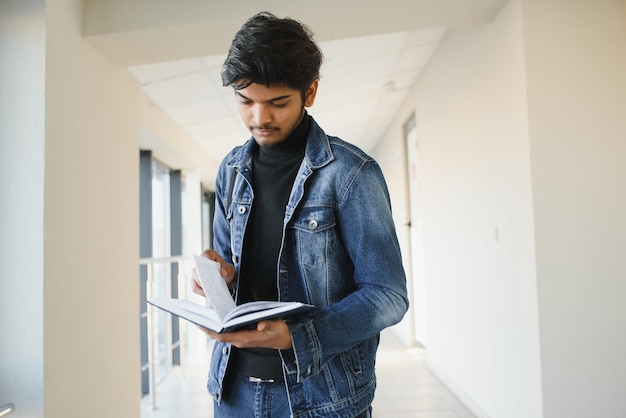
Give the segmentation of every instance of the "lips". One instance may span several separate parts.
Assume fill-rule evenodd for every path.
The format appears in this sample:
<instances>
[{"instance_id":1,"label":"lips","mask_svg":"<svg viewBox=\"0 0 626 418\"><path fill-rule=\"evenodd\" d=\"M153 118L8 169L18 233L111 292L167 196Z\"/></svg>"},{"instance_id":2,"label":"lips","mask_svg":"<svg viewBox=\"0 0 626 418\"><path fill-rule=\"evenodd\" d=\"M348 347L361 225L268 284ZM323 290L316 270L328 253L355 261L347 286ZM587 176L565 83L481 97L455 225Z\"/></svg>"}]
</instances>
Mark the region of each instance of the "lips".
<instances>
[{"instance_id":1,"label":"lips","mask_svg":"<svg viewBox=\"0 0 626 418\"><path fill-rule=\"evenodd\" d=\"M268 136L273 134L279 131L279 129L277 128L252 128L252 131L260 136Z\"/></svg>"}]
</instances>

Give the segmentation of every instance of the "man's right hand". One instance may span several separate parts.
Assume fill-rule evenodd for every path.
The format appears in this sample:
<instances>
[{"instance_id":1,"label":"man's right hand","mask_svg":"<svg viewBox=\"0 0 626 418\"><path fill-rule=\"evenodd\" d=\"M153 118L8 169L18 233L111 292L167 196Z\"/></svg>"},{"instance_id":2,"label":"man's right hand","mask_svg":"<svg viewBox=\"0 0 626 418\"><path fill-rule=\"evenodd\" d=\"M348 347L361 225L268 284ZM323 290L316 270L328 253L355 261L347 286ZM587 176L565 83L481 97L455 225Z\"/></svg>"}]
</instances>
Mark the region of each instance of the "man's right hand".
<instances>
[{"instance_id":1,"label":"man's right hand","mask_svg":"<svg viewBox=\"0 0 626 418\"><path fill-rule=\"evenodd\" d=\"M224 261L213 249L207 249L201 255L220 264L220 272L222 277L225 281L228 287L231 288L234 283L235 277L235 269L233 265ZM194 268L192 271L192 291L198 295L206 297L204 292L197 277L196 269Z\"/></svg>"}]
</instances>

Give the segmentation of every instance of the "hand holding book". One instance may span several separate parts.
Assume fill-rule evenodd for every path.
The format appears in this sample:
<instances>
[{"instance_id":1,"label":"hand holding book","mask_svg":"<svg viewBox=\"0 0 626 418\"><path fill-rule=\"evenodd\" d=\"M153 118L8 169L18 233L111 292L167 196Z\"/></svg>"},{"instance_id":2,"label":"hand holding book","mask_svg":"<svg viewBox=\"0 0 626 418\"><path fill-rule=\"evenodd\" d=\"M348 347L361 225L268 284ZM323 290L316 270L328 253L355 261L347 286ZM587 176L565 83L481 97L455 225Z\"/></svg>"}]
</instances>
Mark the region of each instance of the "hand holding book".
<instances>
[{"instance_id":1,"label":"hand holding book","mask_svg":"<svg viewBox=\"0 0 626 418\"><path fill-rule=\"evenodd\" d=\"M236 306L224 279L220 275L220 264L205 257L193 255L197 277L203 290L208 303L217 313L220 318L225 318Z\"/></svg>"},{"instance_id":2,"label":"hand holding book","mask_svg":"<svg viewBox=\"0 0 626 418\"><path fill-rule=\"evenodd\" d=\"M207 249L202 253L202 257L220 263L220 274L227 285L232 295L232 286L234 285L236 277L235 267L222 259L213 249ZM193 293L197 294L203 297L206 297L197 274L196 267L192 271L192 281L191 279Z\"/></svg>"}]
</instances>

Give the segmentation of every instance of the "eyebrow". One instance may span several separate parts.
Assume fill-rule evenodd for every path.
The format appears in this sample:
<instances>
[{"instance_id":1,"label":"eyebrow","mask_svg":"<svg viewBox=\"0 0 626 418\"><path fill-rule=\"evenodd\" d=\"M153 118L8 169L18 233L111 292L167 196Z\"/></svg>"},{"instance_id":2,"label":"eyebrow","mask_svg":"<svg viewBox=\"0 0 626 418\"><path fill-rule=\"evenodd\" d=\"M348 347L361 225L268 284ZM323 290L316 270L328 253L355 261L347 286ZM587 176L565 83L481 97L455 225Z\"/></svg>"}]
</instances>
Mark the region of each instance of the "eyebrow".
<instances>
[{"instance_id":1,"label":"eyebrow","mask_svg":"<svg viewBox=\"0 0 626 418\"><path fill-rule=\"evenodd\" d=\"M289 94L272 98L262 101L262 103L266 103L278 101L289 98L293 95ZM248 100L253 102L255 101L251 99L240 92L235 90L235 94L246 100Z\"/></svg>"}]
</instances>

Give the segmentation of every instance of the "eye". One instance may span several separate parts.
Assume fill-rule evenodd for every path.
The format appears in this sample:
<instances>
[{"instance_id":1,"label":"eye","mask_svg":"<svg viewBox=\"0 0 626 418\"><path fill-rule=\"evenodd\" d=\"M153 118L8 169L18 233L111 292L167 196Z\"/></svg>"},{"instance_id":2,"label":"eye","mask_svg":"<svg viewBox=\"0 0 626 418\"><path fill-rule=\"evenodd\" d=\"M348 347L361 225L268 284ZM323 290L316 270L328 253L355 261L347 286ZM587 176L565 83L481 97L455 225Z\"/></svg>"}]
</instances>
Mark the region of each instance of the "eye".
<instances>
[{"instance_id":1,"label":"eye","mask_svg":"<svg viewBox=\"0 0 626 418\"><path fill-rule=\"evenodd\" d=\"M279 103L273 103L273 106L277 108L283 108L287 107L288 103L289 102L283 102Z\"/></svg>"}]
</instances>

